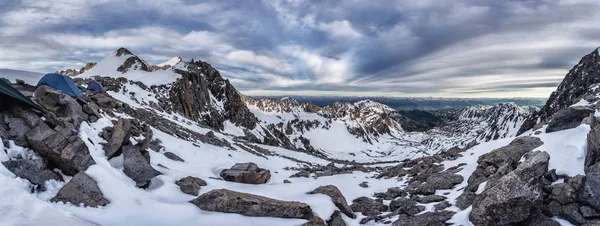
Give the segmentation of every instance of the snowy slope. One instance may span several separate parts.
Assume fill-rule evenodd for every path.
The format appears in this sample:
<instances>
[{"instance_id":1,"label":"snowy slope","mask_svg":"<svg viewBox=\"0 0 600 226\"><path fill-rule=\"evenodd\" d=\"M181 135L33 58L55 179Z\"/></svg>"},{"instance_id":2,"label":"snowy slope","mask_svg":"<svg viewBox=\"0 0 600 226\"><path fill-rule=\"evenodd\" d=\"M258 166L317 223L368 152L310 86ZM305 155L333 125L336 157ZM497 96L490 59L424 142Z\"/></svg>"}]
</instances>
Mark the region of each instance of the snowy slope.
<instances>
[{"instance_id":1,"label":"snowy slope","mask_svg":"<svg viewBox=\"0 0 600 226\"><path fill-rule=\"evenodd\" d=\"M42 73L26 71L9 69L0 69L0 78L4 78L8 79L12 82L15 82L16 79L20 79L26 82L27 84L36 85L39 80L44 74Z\"/></svg>"},{"instance_id":2,"label":"snowy slope","mask_svg":"<svg viewBox=\"0 0 600 226\"><path fill-rule=\"evenodd\" d=\"M159 67L170 66L174 66L178 64L183 62L182 58L180 57L174 57L162 63L155 65Z\"/></svg>"}]
</instances>

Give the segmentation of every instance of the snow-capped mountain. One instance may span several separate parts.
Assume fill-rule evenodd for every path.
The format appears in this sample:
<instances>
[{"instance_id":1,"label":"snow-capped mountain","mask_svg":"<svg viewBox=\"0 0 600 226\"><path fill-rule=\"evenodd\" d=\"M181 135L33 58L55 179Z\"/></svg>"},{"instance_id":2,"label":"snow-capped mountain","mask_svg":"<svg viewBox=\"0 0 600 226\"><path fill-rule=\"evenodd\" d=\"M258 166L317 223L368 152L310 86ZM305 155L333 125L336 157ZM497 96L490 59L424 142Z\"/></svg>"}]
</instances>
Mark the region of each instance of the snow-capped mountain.
<instances>
[{"instance_id":1,"label":"snow-capped mountain","mask_svg":"<svg viewBox=\"0 0 600 226\"><path fill-rule=\"evenodd\" d=\"M440 111L402 112L372 100L334 103L323 107L308 103L299 103L292 98L252 98L241 94L207 62L174 58L160 65L151 65L124 47L74 77L75 83L86 84L93 80L101 83L107 92L88 92L85 98L76 99L46 86L34 87L33 100L47 111L39 113L14 103L0 108L0 195L0 215L6 225L309 225L518 225L595 224L600 214L600 190L596 186L600 180L600 120L596 118L600 92L597 52L588 55L567 76L544 109L518 106L513 103ZM527 130L517 138L519 128ZM536 124L529 129L528 119Z\"/></svg>"}]
</instances>

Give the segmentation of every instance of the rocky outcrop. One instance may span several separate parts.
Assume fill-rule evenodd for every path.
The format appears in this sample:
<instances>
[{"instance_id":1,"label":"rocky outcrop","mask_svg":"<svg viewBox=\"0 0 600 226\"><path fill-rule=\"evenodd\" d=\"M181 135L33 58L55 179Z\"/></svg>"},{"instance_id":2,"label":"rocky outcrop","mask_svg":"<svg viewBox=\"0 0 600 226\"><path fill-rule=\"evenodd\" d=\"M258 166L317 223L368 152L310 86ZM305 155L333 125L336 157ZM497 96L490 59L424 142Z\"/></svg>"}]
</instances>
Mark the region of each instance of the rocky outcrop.
<instances>
[{"instance_id":1,"label":"rocky outcrop","mask_svg":"<svg viewBox=\"0 0 600 226\"><path fill-rule=\"evenodd\" d=\"M330 216L330 218L326 221L328 226L346 226L346 224L342 217L341 212L337 210Z\"/></svg>"},{"instance_id":2,"label":"rocky outcrop","mask_svg":"<svg viewBox=\"0 0 600 226\"><path fill-rule=\"evenodd\" d=\"M584 169L587 171L588 168L593 165L600 161L600 120L594 116L590 118L590 125L591 129L587 136L587 150L584 165Z\"/></svg>"},{"instance_id":3,"label":"rocky outcrop","mask_svg":"<svg viewBox=\"0 0 600 226\"><path fill-rule=\"evenodd\" d=\"M376 200L366 197L363 196L356 199L352 201L351 209L356 212L359 212L366 216L376 216L381 214L381 212L385 212L388 210L388 206L384 205L382 201L383 200Z\"/></svg>"},{"instance_id":4,"label":"rocky outcrop","mask_svg":"<svg viewBox=\"0 0 600 226\"><path fill-rule=\"evenodd\" d=\"M424 210L426 208L423 206L417 205L417 204L414 200L407 198L397 198L399 199L392 200L392 201L389 206L391 211L400 214L404 214L409 216L413 216L420 212Z\"/></svg>"},{"instance_id":5,"label":"rocky outcrop","mask_svg":"<svg viewBox=\"0 0 600 226\"><path fill-rule=\"evenodd\" d=\"M399 219L394 222L391 226L412 226L419 225L434 226L438 226L447 225L444 223L448 220L456 213L451 211L440 211L436 212L428 212L418 215L411 216L405 215L400 215Z\"/></svg>"},{"instance_id":6,"label":"rocky outcrop","mask_svg":"<svg viewBox=\"0 0 600 226\"><path fill-rule=\"evenodd\" d=\"M189 176L176 181L176 185L178 185L183 193L196 196L198 195L198 191L200 190L202 186L206 186L208 184L203 180L202 179L195 177Z\"/></svg>"},{"instance_id":7,"label":"rocky outcrop","mask_svg":"<svg viewBox=\"0 0 600 226\"><path fill-rule=\"evenodd\" d=\"M593 207L598 210L600 210L600 164L596 164L589 167L586 173L585 181L583 185L579 199L583 202Z\"/></svg>"},{"instance_id":8,"label":"rocky outcrop","mask_svg":"<svg viewBox=\"0 0 600 226\"><path fill-rule=\"evenodd\" d=\"M107 158L111 158L121 153L121 147L130 143L129 139L132 125L131 119L127 119L119 118L115 126L111 130L111 135L107 142L103 148L107 157Z\"/></svg>"},{"instance_id":9,"label":"rocky outcrop","mask_svg":"<svg viewBox=\"0 0 600 226\"><path fill-rule=\"evenodd\" d=\"M270 179L271 175L269 170L260 168L254 163L248 162L250 163L237 163L229 169L222 170L220 175L224 180L234 182L250 184L264 184Z\"/></svg>"},{"instance_id":10,"label":"rocky outcrop","mask_svg":"<svg viewBox=\"0 0 600 226\"><path fill-rule=\"evenodd\" d=\"M479 195L475 199L469 218L475 225L506 225L520 222L532 217L541 210L543 200L542 189L540 182L541 177L546 173L550 156L545 152L533 152L528 155L526 160L522 163L513 171L495 180L488 181L485 190Z\"/></svg>"},{"instance_id":11,"label":"rocky outcrop","mask_svg":"<svg viewBox=\"0 0 600 226\"><path fill-rule=\"evenodd\" d=\"M142 188L146 188L149 184L151 179L161 174L150 165L149 159L145 158L141 151L140 151L138 147L132 145L128 145L123 147L122 146L124 159L123 162L124 169L124 173L136 182L136 186Z\"/></svg>"},{"instance_id":12,"label":"rocky outcrop","mask_svg":"<svg viewBox=\"0 0 600 226\"><path fill-rule=\"evenodd\" d=\"M68 202L77 205L82 205L91 207L104 206L110 203L108 199L104 198L103 194L100 190L95 180L83 172L80 172L75 175L68 183L63 186L55 197L50 200L53 202Z\"/></svg>"},{"instance_id":13,"label":"rocky outcrop","mask_svg":"<svg viewBox=\"0 0 600 226\"><path fill-rule=\"evenodd\" d=\"M223 189L217 189L208 192L191 201L190 202L202 210L227 213L237 213L245 216L258 217L294 218L305 219L311 219L313 216L312 210L309 205L300 202L290 201L283 201L256 195Z\"/></svg>"},{"instance_id":14,"label":"rocky outcrop","mask_svg":"<svg viewBox=\"0 0 600 226\"><path fill-rule=\"evenodd\" d=\"M546 128L547 133L568 129L574 128L580 125L583 119L588 117L595 112L595 110L587 107L581 106L572 106L574 107L569 107L560 110L553 115L549 120L548 125Z\"/></svg>"},{"instance_id":15,"label":"rocky outcrop","mask_svg":"<svg viewBox=\"0 0 600 226\"><path fill-rule=\"evenodd\" d=\"M332 185L327 185L325 186L321 186L308 193L309 194L322 194L326 195L330 197L332 201L339 210L347 216L354 219L356 216L353 212L352 208L349 206L345 198L341 192L336 186Z\"/></svg>"},{"instance_id":16,"label":"rocky outcrop","mask_svg":"<svg viewBox=\"0 0 600 226\"><path fill-rule=\"evenodd\" d=\"M34 159L30 160L22 159L12 160L1 162L7 169L13 173L18 177L29 180L31 184L37 186L37 190L42 191L46 191L45 185L45 181L52 180L62 181L62 176L59 174L47 168L47 167L43 159Z\"/></svg>"}]
</instances>

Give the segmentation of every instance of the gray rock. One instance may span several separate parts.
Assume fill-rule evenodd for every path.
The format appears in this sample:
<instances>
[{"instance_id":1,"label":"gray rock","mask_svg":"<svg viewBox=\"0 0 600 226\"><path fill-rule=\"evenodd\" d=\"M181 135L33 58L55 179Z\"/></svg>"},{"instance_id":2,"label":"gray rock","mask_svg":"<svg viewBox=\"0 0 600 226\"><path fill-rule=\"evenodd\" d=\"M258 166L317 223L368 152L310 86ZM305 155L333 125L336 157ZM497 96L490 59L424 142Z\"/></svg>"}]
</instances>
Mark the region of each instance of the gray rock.
<instances>
[{"instance_id":1,"label":"gray rock","mask_svg":"<svg viewBox=\"0 0 600 226\"><path fill-rule=\"evenodd\" d=\"M435 202L440 202L446 200L446 197L438 195L430 195L426 196L417 196L415 197L415 201L425 204Z\"/></svg>"},{"instance_id":2,"label":"gray rock","mask_svg":"<svg viewBox=\"0 0 600 226\"><path fill-rule=\"evenodd\" d=\"M310 218L309 221L301 225L302 226L326 226L326 225L322 218L321 218L317 216L314 216Z\"/></svg>"},{"instance_id":3,"label":"gray rock","mask_svg":"<svg viewBox=\"0 0 600 226\"><path fill-rule=\"evenodd\" d=\"M589 167L597 163L600 159L600 120L595 117L596 116L591 116L591 121L590 125L591 129L587 136L587 150L584 165L586 172Z\"/></svg>"},{"instance_id":4,"label":"gray rock","mask_svg":"<svg viewBox=\"0 0 600 226\"><path fill-rule=\"evenodd\" d=\"M448 201L444 201L434 205L435 210L438 211L445 209L451 206L451 205Z\"/></svg>"},{"instance_id":5,"label":"gray rock","mask_svg":"<svg viewBox=\"0 0 600 226\"><path fill-rule=\"evenodd\" d=\"M83 204L85 206L93 207L109 205L109 201L105 198L97 185L96 181L85 173L83 172L79 172L64 186L60 189L58 193L55 197L50 200L53 202L68 202L77 205Z\"/></svg>"},{"instance_id":6,"label":"gray rock","mask_svg":"<svg viewBox=\"0 0 600 226\"><path fill-rule=\"evenodd\" d=\"M549 195L548 199L557 201L559 203L563 205L569 204L577 201L578 197L578 191L575 190L570 184L566 183L560 183L558 184L550 185L545 187L544 189L548 191Z\"/></svg>"},{"instance_id":7,"label":"gray rock","mask_svg":"<svg viewBox=\"0 0 600 226\"><path fill-rule=\"evenodd\" d=\"M540 213L521 223L518 225L537 226L560 226L560 224L549 217L545 215Z\"/></svg>"},{"instance_id":8,"label":"gray rock","mask_svg":"<svg viewBox=\"0 0 600 226\"><path fill-rule=\"evenodd\" d=\"M391 187L393 188L388 188L386 192L384 193L376 193L373 195L377 198L379 198L387 200L392 200L398 197L402 197L407 196L407 192L403 189L399 187Z\"/></svg>"},{"instance_id":9,"label":"gray rock","mask_svg":"<svg viewBox=\"0 0 600 226\"><path fill-rule=\"evenodd\" d=\"M580 211L583 217L588 218L595 218L600 217L600 211L597 210L588 206L581 206L580 209Z\"/></svg>"},{"instance_id":10,"label":"gray rock","mask_svg":"<svg viewBox=\"0 0 600 226\"><path fill-rule=\"evenodd\" d=\"M419 215L409 216L403 215L396 221L391 226L417 226L415 225L424 226L445 226L447 221L455 214L455 212L449 211L443 210L445 211L431 212L427 212Z\"/></svg>"},{"instance_id":11,"label":"gray rock","mask_svg":"<svg viewBox=\"0 0 600 226\"><path fill-rule=\"evenodd\" d=\"M364 181L360 183L359 186L364 188L368 188L369 187L368 182Z\"/></svg>"},{"instance_id":12,"label":"gray rock","mask_svg":"<svg viewBox=\"0 0 600 226\"><path fill-rule=\"evenodd\" d=\"M222 170L220 175L224 180L234 182L250 184L264 184L270 179L271 175L269 170L258 167L255 163L250 162L248 163L237 163L229 169Z\"/></svg>"},{"instance_id":13,"label":"gray rock","mask_svg":"<svg viewBox=\"0 0 600 226\"><path fill-rule=\"evenodd\" d=\"M576 225L580 225L586 222L586 220L579 211L581 206L577 203L571 203L566 205L562 205L555 201L551 201L543 206L543 213L544 213L550 216L556 216L566 220Z\"/></svg>"},{"instance_id":14,"label":"gray rock","mask_svg":"<svg viewBox=\"0 0 600 226\"><path fill-rule=\"evenodd\" d=\"M313 216L312 210L308 204L294 201L284 201L273 199L266 197L223 189L217 189L208 192L191 201L190 202L202 210L227 213L237 213L245 216L260 217L292 218L309 219Z\"/></svg>"},{"instance_id":15,"label":"gray rock","mask_svg":"<svg viewBox=\"0 0 600 226\"><path fill-rule=\"evenodd\" d=\"M580 125L583 119L587 117L595 112L595 110L584 106L572 106L574 107L569 107L562 109L557 112L551 117L547 127L546 128L547 133L568 129L574 128Z\"/></svg>"},{"instance_id":16,"label":"gray rock","mask_svg":"<svg viewBox=\"0 0 600 226\"><path fill-rule=\"evenodd\" d=\"M201 186L205 186L208 184L203 180L202 179L195 177L189 176L176 181L176 183L180 188L180 190L184 193L196 196L198 195L198 192L201 188Z\"/></svg>"},{"instance_id":17,"label":"gray rock","mask_svg":"<svg viewBox=\"0 0 600 226\"><path fill-rule=\"evenodd\" d=\"M126 119L120 118L117 122L112 131L111 137L108 141L104 148L105 154L109 159L117 155L119 150L121 150L121 147L129 143L129 139L132 126L132 122L131 119Z\"/></svg>"},{"instance_id":18,"label":"gray rock","mask_svg":"<svg viewBox=\"0 0 600 226\"><path fill-rule=\"evenodd\" d=\"M600 172L600 164L594 164L587 169L585 180L579 198L581 202L586 204L597 209L600 209L600 188Z\"/></svg>"},{"instance_id":19,"label":"gray rock","mask_svg":"<svg viewBox=\"0 0 600 226\"><path fill-rule=\"evenodd\" d=\"M354 212L359 212L366 216L376 216L388 210L388 206L384 205L381 200L376 200L366 197L363 196L356 199L352 201L351 208Z\"/></svg>"},{"instance_id":20,"label":"gray rock","mask_svg":"<svg viewBox=\"0 0 600 226\"><path fill-rule=\"evenodd\" d=\"M30 128L24 120L20 118L8 118L7 124L8 126L8 134L10 139L14 141L16 145L28 147L28 145L27 138L26 140L25 134L31 130Z\"/></svg>"},{"instance_id":21,"label":"gray rock","mask_svg":"<svg viewBox=\"0 0 600 226\"><path fill-rule=\"evenodd\" d=\"M346 224L341 215L340 211L336 210L330 217L328 221L327 219L327 225L330 226L346 226Z\"/></svg>"},{"instance_id":22,"label":"gray rock","mask_svg":"<svg viewBox=\"0 0 600 226\"><path fill-rule=\"evenodd\" d=\"M323 194L329 196L338 209L347 216L353 219L357 216L354 214L352 209L348 204L345 198L341 192L336 186L332 185L327 185L325 186L321 186L308 193L309 194Z\"/></svg>"},{"instance_id":23,"label":"gray rock","mask_svg":"<svg viewBox=\"0 0 600 226\"><path fill-rule=\"evenodd\" d=\"M310 177L310 172L308 171L302 170L304 171L300 171L290 176L290 178L299 177L306 177L306 178Z\"/></svg>"},{"instance_id":24,"label":"gray rock","mask_svg":"<svg viewBox=\"0 0 600 226\"><path fill-rule=\"evenodd\" d=\"M541 208L543 196L541 186L539 179L546 173L550 156L545 152L531 152L524 162L518 165L517 169L496 180L488 181L485 191L477 197L473 203L473 208L469 216L472 223L476 225L503 225L515 223L525 220Z\"/></svg>"},{"instance_id":25,"label":"gray rock","mask_svg":"<svg viewBox=\"0 0 600 226\"><path fill-rule=\"evenodd\" d=\"M450 189L454 187L454 185L459 184L464 180L462 176L447 171L443 171L445 172L436 173L427 178L425 182L416 187L416 193L424 195L430 195L434 194L436 190L441 189Z\"/></svg>"},{"instance_id":26,"label":"gray rock","mask_svg":"<svg viewBox=\"0 0 600 226\"><path fill-rule=\"evenodd\" d=\"M166 152L164 153L165 157L166 157L174 161L184 162L184 160L175 154L171 152Z\"/></svg>"},{"instance_id":27,"label":"gray rock","mask_svg":"<svg viewBox=\"0 0 600 226\"><path fill-rule=\"evenodd\" d=\"M11 160L3 162L2 163L7 169L13 173L18 177L26 179L30 181L33 185L37 185L38 190L42 191L46 190L44 183L45 181L52 180L63 181L62 177L57 173L47 168L46 165L42 159L27 160L25 159L20 159L18 160Z\"/></svg>"},{"instance_id":28,"label":"gray rock","mask_svg":"<svg viewBox=\"0 0 600 226\"><path fill-rule=\"evenodd\" d=\"M122 148L123 150L124 162L123 160L124 169L124 173L136 182L136 186L142 188L146 188L149 184L151 179L161 174L161 173L154 169L147 160L142 154L138 147L131 145L127 145Z\"/></svg>"},{"instance_id":29,"label":"gray rock","mask_svg":"<svg viewBox=\"0 0 600 226\"><path fill-rule=\"evenodd\" d=\"M399 199L392 200L392 201L389 206L392 212L396 212L400 214L405 214L411 216L415 215L420 212L424 210L424 206L418 206L416 202L416 201L413 200L408 198L397 198Z\"/></svg>"}]
</instances>

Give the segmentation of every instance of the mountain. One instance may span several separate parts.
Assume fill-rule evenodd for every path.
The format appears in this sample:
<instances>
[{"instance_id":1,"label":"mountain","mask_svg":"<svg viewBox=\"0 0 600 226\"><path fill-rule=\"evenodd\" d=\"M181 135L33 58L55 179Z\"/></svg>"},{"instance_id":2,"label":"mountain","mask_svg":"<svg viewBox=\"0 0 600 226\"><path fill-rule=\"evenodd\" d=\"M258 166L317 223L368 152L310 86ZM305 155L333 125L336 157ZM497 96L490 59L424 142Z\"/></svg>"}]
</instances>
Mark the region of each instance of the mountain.
<instances>
[{"instance_id":1,"label":"mountain","mask_svg":"<svg viewBox=\"0 0 600 226\"><path fill-rule=\"evenodd\" d=\"M391 225L519 225L596 224L600 215L600 190L597 185L600 180L600 122L596 117L598 97L595 81L600 75L594 62L597 52L587 56L568 75L544 108L520 106L514 103L506 103L440 110L398 111L387 105L371 99L320 105L298 101L293 98L256 98L243 95L209 63L196 60L174 60L161 65L151 65L127 49L120 48L92 67L72 78L80 85L98 80L107 92L87 92L85 98L74 98L46 86L36 87L32 99L46 111L36 112L16 104L0 101L0 163L0 214L5 225L36 225L45 224L76 225Z\"/></svg>"},{"instance_id":2,"label":"mountain","mask_svg":"<svg viewBox=\"0 0 600 226\"><path fill-rule=\"evenodd\" d=\"M16 82L16 79L20 79L24 81L29 84L37 84L37 83L41 78L44 74L42 73L26 71L9 69L0 69L0 77L8 79L12 82Z\"/></svg>"}]
</instances>

